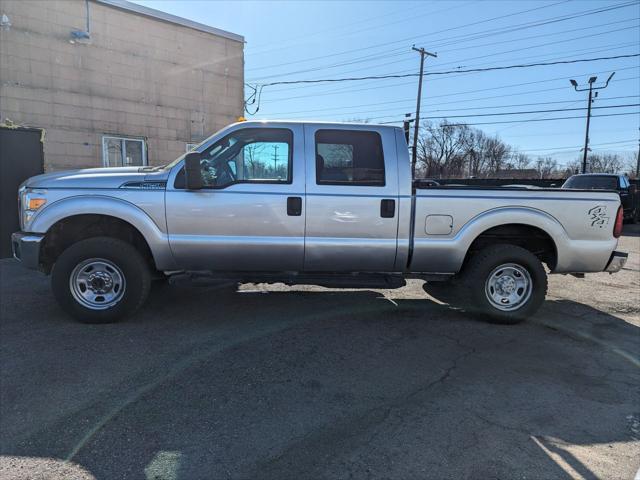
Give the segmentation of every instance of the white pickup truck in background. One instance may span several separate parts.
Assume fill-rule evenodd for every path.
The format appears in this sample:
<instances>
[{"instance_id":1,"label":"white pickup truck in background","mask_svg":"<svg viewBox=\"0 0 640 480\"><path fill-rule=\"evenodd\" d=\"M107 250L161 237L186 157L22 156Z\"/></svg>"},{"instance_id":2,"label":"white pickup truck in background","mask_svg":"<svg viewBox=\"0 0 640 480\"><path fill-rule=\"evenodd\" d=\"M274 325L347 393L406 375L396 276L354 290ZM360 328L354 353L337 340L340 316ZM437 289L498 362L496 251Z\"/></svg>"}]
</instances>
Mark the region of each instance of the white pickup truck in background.
<instances>
[{"instance_id":1,"label":"white pickup truck in background","mask_svg":"<svg viewBox=\"0 0 640 480\"><path fill-rule=\"evenodd\" d=\"M146 301L152 279L178 275L204 275L241 282L282 282L288 284L314 284L332 287L392 288L404 286L406 277L431 281L455 278L471 309L502 323L516 323L535 313L544 300L548 283L544 264L551 273L615 272L621 269L628 255L615 251L622 226L620 199L616 192L550 189L496 188L434 186L425 188L412 180L409 153L402 129L388 126L273 121L235 123L218 132L189 153L166 166L92 169L51 173L30 178L20 187L21 231L13 235L14 256L27 266L51 274L53 291L62 307L81 321L95 323L113 321L132 313Z\"/></svg>"}]
</instances>

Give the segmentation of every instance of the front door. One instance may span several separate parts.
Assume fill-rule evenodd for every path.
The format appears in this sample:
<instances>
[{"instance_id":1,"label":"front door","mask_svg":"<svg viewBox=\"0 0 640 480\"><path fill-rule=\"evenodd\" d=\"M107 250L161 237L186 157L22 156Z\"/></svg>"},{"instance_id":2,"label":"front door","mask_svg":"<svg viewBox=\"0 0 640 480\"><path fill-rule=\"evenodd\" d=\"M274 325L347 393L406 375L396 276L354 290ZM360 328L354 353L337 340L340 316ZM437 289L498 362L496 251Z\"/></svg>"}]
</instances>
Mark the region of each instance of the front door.
<instances>
[{"instance_id":1,"label":"front door","mask_svg":"<svg viewBox=\"0 0 640 480\"><path fill-rule=\"evenodd\" d=\"M394 134L392 129L378 129L374 127L305 125L305 136L307 171L305 271L382 272L393 272L397 247L398 219L398 176Z\"/></svg>"},{"instance_id":2,"label":"front door","mask_svg":"<svg viewBox=\"0 0 640 480\"><path fill-rule=\"evenodd\" d=\"M192 270L243 271L299 271L303 268L305 215L304 202L304 189L305 169L302 125L280 127L271 123L266 127L255 126L244 128L241 124L202 150L201 166L205 189L190 192L184 188L184 172L178 172L173 182L171 177L167 187L166 212L170 246L180 268Z\"/></svg>"}]
</instances>

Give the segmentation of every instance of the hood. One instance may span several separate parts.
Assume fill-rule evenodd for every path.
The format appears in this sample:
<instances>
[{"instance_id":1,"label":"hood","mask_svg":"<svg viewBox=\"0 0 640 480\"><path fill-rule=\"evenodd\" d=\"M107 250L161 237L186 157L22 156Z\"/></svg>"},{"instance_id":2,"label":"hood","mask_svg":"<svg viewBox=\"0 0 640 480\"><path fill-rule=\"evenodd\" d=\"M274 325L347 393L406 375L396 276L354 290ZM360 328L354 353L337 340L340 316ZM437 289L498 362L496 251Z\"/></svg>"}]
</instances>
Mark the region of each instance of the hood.
<instances>
[{"instance_id":1,"label":"hood","mask_svg":"<svg viewBox=\"0 0 640 480\"><path fill-rule=\"evenodd\" d=\"M166 180L169 172L164 170L155 170L151 167L112 167L108 168L96 168L62 171L43 174L32 177L25 181L23 185L29 188L120 188L123 184L131 182L156 181L161 181Z\"/></svg>"}]
</instances>

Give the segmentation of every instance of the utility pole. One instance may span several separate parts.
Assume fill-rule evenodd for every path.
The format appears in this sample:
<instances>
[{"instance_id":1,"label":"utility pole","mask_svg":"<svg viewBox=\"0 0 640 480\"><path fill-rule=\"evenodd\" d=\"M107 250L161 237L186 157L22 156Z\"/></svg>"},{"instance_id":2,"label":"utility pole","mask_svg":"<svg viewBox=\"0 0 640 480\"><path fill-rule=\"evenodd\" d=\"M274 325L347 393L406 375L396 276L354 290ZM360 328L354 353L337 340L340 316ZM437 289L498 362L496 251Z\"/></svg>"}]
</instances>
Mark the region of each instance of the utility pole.
<instances>
[{"instance_id":1,"label":"utility pole","mask_svg":"<svg viewBox=\"0 0 640 480\"><path fill-rule=\"evenodd\" d=\"M420 64L420 71L417 97L416 116L415 114L414 132L412 154L412 179L415 178L415 173L417 158L417 145L419 130L420 111L424 65L425 57L431 56L432 57L437 58L437 54L428 52L423 48L417 48L412 45L412 50L419 52L421 57Z\"/></svg>"},{"instance_id":2,"label":"utility pole","mask_svg":"<svg viewBox=\"0 0 640 480\"><path fill-rule=\"evenodd\" d=\"M587 119L586 125L585 142L583 152L582 169L582 173L586 173L587 171L588 143L589 145L589 133L591 113L591 109L593 101L593 91L607 88L610 81L615 74L614 71L608 78L604 86L598 87L593 86L597 79L597 76L590 77L588 81L588 88L578 88L578 83L572 79L569 81L577 92L589 90L588 98ZM598 93L596 92L595 96L597 97Z\"/></svg>"},{"instance_id":3,"label":"utility pole","mask_svg":"<svg viewBox=\"0 0 640 480\"><path fill-rule=\"evenodd\" d=\"M639 137L638 148L637 159L635 176L636 180L640 179L640 139ZM639 127L639 131L640 133L640 129Z\"/></svg>"},{"instance_id":4,"label":"utility pole","mask_svg":"<svg viewBox=\"0 0 640 480\"><path fill-rule=\"evenodd\" d=\"M274 162L274 176L276 175L277 167L277 161L278 157L277 155L278 145L275 145L273 146L274 150L273 158Z\"/></svg>"},{"instance_id":5,"label":"utility pole","mask_svg":"<svg viewBox=\"0 0 640 480\"><path fill-rule=\"evenodd\" d=\"M405 118L403 121L403 130L405 135L405 139L407 143L407 145L409 145L410 135L410 124L415 120L410 118L412 114L411 113L407 113L406 115L405 113Z\"/></svg>"}]
</instances>

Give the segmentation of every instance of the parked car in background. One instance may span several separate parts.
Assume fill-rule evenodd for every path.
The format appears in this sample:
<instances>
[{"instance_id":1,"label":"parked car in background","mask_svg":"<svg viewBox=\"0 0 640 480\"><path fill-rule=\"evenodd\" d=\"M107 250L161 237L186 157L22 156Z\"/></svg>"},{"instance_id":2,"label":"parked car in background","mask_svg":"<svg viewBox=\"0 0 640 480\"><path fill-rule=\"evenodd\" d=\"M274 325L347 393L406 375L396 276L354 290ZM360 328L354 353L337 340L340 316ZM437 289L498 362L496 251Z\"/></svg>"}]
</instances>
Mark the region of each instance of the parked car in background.
<instances>
[{"instance_id":1,"label":"parked car in background","mask_svg":"<svg viewBox=\"0 0 640 480\"><path fill-rule=\"evenodd\" d=\"M19 188L22 231L13 235L14 256L27 266L51 274L54 295L63 308L81 321L95 323L113 321L132 313L146 301L152 278L204 275L228 281L303 284L352 288L397 288L405 285L405 279L446 280L456 276L472 310L481 312L499 323L517 323L537 312L547 292L547 273L543 264L553 273L617 272L623 267L628 255L615 250L623 227L620 200L616 193L575 190L439 186L435 181L413 182L405 135L401 128L380 125L273 121L233 123L167 166L93 169L51 173L30 178Z\"/></svg>"},{"instance_id":2,"label":"parked car in background","mask_svg":"<svg viewBox=\"0 0 640 480\"><path fill-rule=\"evenodd\" d=\"M588 174L576 174L567 179L562 186L563 189L600 190L607 190L616 191L620 197L623 210L624 219L630 221L637 222L640 214L640 196L636 185L632 184L627 176L623 174L613 174L592 173Z\"/></svg>"}]
</instances>

